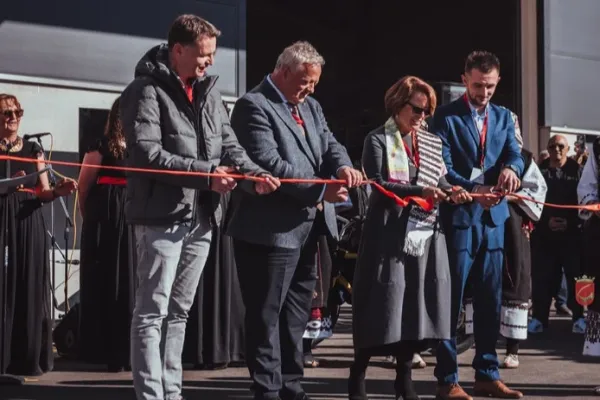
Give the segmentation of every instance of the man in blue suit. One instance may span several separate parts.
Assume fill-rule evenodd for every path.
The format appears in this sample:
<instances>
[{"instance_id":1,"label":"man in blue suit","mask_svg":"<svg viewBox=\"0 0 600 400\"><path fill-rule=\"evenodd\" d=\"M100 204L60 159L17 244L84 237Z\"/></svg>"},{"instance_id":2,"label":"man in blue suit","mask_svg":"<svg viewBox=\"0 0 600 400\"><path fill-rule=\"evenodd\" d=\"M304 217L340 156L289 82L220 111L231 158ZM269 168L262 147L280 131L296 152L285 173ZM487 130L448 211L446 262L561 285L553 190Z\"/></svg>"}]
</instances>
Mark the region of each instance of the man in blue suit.
<instances>
[{"instance_id":1,"label":"man in blue suit","mask_svg":"<svg viewBox=\"0 0 600 400\"><path fill-rule=\"evenodd\" d=\"M475 51L467 57L462 80L466 87L465 95L450 104L438 108L433 121L433 129L442 139L444 159L448 170L447 179L451 184L459 186L472 193L483 194L497 192L504 194L512 193L519 188L524 165L515 136L515 126L509 109L490 103L499 81L500 64L498 58L489 52ZM498 370L499 364L495 348L500 326L504 233L504 224L509 215L508 205L505 200L495 196L475 197L473 202L458 206L447 205L445 209L449 254L453 277L453 312L452 321L457 322L462 305L463 292L468 278L473 290L474 323L476 347L476 354L472 365L476 372L474 390L476 396L490 396L500 398L522 398L522 393L510 389L501 382ZM456 342L455 337L441 343L437 352L437 363L435 374L438 381L438 399L471 399L458 384Z\"/></svg>"}]
</instances>

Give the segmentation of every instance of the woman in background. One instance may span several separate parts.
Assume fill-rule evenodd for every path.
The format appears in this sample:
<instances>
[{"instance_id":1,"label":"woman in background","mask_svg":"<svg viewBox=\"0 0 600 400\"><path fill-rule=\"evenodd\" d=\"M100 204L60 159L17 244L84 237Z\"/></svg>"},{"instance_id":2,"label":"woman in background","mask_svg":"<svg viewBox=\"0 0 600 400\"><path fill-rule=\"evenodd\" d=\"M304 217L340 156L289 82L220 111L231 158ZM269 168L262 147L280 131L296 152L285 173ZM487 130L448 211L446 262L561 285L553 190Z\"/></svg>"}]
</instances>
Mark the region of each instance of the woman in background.
<instances>
[{"instance_id":1,"label":"woman in background","mask_svg":"<svg viewBox=\"0 0 600 400\"><path fill-rule=\"evenodd\" d=\"M52 338L52 311L50 287L48 241L42 210L42 203L50 202L59 197L68 195L77 189L77 183L71 179L62 180L51 190L48 176L45 171L34 180L34 184L22 186L19 190L0 195L0 259L5 263L0 271L0 311L4 313L5 321L0 322L0 355L4 356L0 363L0 374L38 376L53 369ZM10 160L0 161L0 175L2 179L32 174L41 171L46 167L41 146L35 142L25 141L17 134L24 112L17 98L9 94L0 94L0 154L39 160L39 162L30 162Z\"/></svg>"},{"instance_id":2,"label":"woman in background","mask_svg":"<svg viewBox=\"0 0 600 400\"><path fill-rule=\"evenodd\" d=\"M233 239L229 236L224 234L224 228L227 223L231 193L221 194L220 205L224 217L219 226L214 226L211 245L206 265L199 283L194 303L189 311L182 357L184 362L193 364L195 369L208 370L215 370L224 369L231 366L244 365L245 357L245 338L244 321L245 309L241 294L233 250Z\"/></svg>"},{"instance_id":3,"label":"woman in background","mask_svg":"<svg viewBox=\"0 0 600 400\"><path fill-rule=\"evenodd\" d=\"M130 368L130 324L134 303L135 264L132 259L133 253L132 228L125 223L124 208L126 196L126 185L125 172L111 169L94 168L90 166L125 166L126 147L119 115L119 98L117 98L111 108L103 137L90 147L84 157L79 179L79 206L83 217L80 280L80 359L87 362L106 364L110 372L118 372Z\"/></svg>"}]
</instances>

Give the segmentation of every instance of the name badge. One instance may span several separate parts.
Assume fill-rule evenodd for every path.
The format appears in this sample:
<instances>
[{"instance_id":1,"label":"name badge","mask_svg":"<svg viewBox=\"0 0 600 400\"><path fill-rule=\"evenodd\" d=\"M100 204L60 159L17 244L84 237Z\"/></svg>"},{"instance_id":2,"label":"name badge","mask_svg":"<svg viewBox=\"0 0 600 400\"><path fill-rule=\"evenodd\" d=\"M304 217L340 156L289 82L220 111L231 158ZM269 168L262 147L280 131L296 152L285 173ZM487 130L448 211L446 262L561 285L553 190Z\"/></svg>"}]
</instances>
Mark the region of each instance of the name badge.
<instances>
[{"instance_id":1,"label":"name badge","mask_svg":"<svg viewBox=\"0 0 600 400\"><path fill-rule=\"evenodd\" d=\"M479 168L473 168L471 175L470 180L471 181L477 184L483 185L484 183L484 176L483 171Z\"/></svg>"}]
</instances>

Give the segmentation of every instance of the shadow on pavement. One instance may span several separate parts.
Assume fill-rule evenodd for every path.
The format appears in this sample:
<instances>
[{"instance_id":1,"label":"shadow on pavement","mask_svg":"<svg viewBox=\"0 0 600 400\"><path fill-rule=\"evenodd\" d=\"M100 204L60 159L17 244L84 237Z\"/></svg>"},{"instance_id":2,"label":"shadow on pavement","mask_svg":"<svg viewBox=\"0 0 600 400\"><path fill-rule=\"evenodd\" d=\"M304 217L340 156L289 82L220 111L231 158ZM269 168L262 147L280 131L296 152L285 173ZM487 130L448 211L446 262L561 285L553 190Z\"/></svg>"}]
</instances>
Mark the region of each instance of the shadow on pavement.
<instances>
[{"instance_id":1,"label":"shadow on pavement","mask_svg":"<svg viewBox=\"0 0 600 400\"><path fill-rule=\"evenodd\" d=\"M1 388L0 400L26 400L49 399L74 400L129 400L134 399L134 394L130 380L92 381L67 381L57 382L60 386L48 386L36 385L17 387L5 387ZM249 389L250 380L243 378L217 378L198 381L184 381L184 395L187 400L201 399L206 400L215 400L235 398L246 399L252 398ZM574 397L579 399L594 398L592 394L593 385L547 385L523 384L512 387L523 391L527 397ZM314 399L342 399L347 397L346 379L336 379L306 378L303 385L310 397ZM371 398L394 398L393 384L392 380L369 380L366 387ZM425 398L433 398L435 394L435 383L431 381L416 381L417 391ZM472 392L472 384L466 382L463 386L468 392Z\"/></svg>"}]
</instances>

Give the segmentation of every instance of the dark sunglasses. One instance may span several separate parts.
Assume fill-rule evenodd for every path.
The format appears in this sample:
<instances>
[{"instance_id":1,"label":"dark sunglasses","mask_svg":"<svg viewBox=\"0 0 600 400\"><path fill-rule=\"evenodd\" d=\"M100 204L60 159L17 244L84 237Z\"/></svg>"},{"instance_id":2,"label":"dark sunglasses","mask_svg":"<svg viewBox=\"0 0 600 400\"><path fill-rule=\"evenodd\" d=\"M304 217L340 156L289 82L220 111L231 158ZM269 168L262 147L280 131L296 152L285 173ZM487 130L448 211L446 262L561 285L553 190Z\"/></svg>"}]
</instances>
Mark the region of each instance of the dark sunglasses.
<instances>
[{"instance_id":1,"label":"dark sunglasses","mask_svg":"<svg viewBox=\"0 0 600 400\"><path fill-rule=\"evenodd\" d=\"M21 118L24 114L24 110L22 109L19 109L15 110L4 110L1 114L5 116L3 117L9 118L14 115L15 116L18 118Z\"/></svg>"},{"instance_id":2,"label":"dark sunglasses","mask_svg":"<svg viewBox=\"0 0 600 400\"><path fill-rule=\"evenodd\" d=\"M405 103L410 106L412 110L413 113L417 115L424 114L425 116L429 116L430 113L428 107L427 109L416 106L409 102Z\"/></svg>"},{"instance_id":3,"label":"dark sunglasses","mask_svg":"<svg viewBox=\"0 0 600 400\"><path fill-rule=\"evenodd\" d=\"M548 149L550 150L556 147L558 147L559 150L563 150L566 146L564 144L558 143L548 144Z\"/></svg>"}]
</instances>

